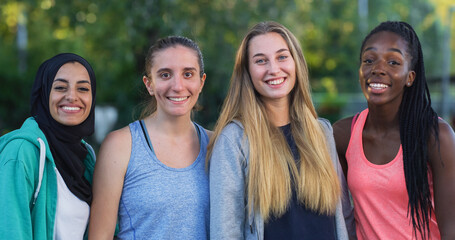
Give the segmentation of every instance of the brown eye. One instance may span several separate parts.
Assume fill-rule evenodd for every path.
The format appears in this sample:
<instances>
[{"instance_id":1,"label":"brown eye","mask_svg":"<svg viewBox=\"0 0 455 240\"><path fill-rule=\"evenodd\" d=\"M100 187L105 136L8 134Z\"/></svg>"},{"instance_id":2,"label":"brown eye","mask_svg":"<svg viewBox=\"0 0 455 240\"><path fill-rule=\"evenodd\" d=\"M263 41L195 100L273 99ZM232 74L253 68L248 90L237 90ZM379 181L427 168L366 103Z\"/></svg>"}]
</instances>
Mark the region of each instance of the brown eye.
<instances>
[{"instance_id":1,"label":"brown eye","mask_svg":"<svg viewBox=\"0 0 455 240\"><path fill-rule=\"evenodd\" d=\"M57 91L62 91L66 90L66 87L62 86L55 86L53 89Z\"/></svg>"},{"instance_id":2,"label":"brown eye","mask_svg":"<svg viewBox=\"0 0 455 240\"><path fill-rule=\"evenodd\" d=\"M90 89L85 87L81 87L80 89L79 87L79 91L86 92L90 91Z\"/></svg>"},{"instance_id":3,"label":"brown eye","mask_svg":"<svg viewBox=\"0 0 455 240\"><path fill-rule=\"evenodd\" d=\"M170 73L164 72L165 73L161 73L160 76L161 78L166 79L170 78L171 77Z\"/></svg>"},{"instance_id":4,"label":"brown eye","mask_svg":"<svg viewBox=\"0 0 455 240\"><path fill-rule=\"evenodd\" d=\"M191 78L193 75L193 73L191 72L185 72L184 75L185 78Z\"/></svg>"}]
</instances>

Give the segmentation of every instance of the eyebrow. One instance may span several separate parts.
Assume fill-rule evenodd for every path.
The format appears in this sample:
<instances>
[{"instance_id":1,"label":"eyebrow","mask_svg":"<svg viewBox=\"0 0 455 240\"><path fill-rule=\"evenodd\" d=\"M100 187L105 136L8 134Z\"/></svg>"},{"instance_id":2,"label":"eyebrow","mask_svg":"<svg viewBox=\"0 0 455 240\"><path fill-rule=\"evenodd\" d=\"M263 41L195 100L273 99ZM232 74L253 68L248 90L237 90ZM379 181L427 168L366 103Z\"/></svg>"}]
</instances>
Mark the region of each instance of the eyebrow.
<instances>
[{"instance_id":1,"label":"eyebrow","mask_svg":"<svg viewBox=\"0 0 455 240\"><path fill-rule=\"evenodd\" d=\"M161 68L156 71L157 73L164 72L172 72L172 70L168 68Z\"/></svg>"},{"instance_id":2,"label":"eyebrow","mask_svg":"<svg viewBox=\"0 0 455 240\"><path fill-rule=\"evenodd\" d=\"M194 67L186 67L185 66L184 71L196 71L198 70Z\"/></svg>"},{"instance_id":3,"label":"eyebrow","mask_svg":"<svg viewBox=\"0 0 455 240\"><path fill-rule=\"evenodd\" d=\"M161 68L156 71L157 73L164 72L173 72L172 69L168 68ZM186 67L182 70L187 71L196 71L198 70L194 67Z\"/></svg>"},{"instance_id":4,"label":"eyebrow","mask_svg":"<svg viewBox=\"0 0 455 240\"><path fill-rule=\"evenodd\" d=\"M278 50L277 49L276 53L279 53L287 51L290 52L289 49L283 48ZM266 54L260 53L258 53L254 55L253 54L252 58L260 56L264 56Z\"/></svg>"},{"instance_id":5,"label":"eyebrow","mask_svg":"<svg viewBox=\"0 0 455 240\"><path fill-rule=\"evenodd\" d=\"M53 81L56 82L58 81L60 82L67 83L68 85L69 81L68 80L60 78L58 78ZM77 84L83 83L87 83L90 84L90 81L88 80L81 80L77 81Z\"/></svg>"},{"instance_id":6,"label":"eyebrow","mask_svg":"<svg viewBox=\"0 0 455 240\"><path fill-rule=\"evenodd\" d=\"M394 48L389 48L388 51L396 52L402 55L403 57L404 55L400 49ZM370 48L366 48L363 52L365 52L371 50L378 50L374 47L368 47Z\"/></svg>"}]
</instances>

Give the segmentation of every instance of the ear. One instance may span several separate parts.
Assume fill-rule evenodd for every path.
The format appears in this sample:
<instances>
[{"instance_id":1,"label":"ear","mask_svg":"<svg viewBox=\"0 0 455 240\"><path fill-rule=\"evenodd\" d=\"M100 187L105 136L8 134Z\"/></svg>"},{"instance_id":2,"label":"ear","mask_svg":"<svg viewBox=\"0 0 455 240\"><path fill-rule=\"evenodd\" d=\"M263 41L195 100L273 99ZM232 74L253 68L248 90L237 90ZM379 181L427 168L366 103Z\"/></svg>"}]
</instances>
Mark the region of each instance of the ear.
<instances>
[{"instance_id":1,"label":"ear","mask_svg":"<svg viewBox=\"0 0 455 240\"><path fill-rule=\"evenodd\" d=\"M406 81L406 85L407 87L411 87L412 86L415 79L416 74L415 71L412 70L408 72L407 80Z\"/></svg>"},{"instance_id":2,"label":"ear","mask_svg":"<svg viewBox=\"0 0 455 240\"><path fill-rule=\"evenodd\" d=\"M153 84L151 79L146 76L143 76L143 82L146 87L147 90L152 97L154 95L152 87L152 83Z\"/></svg>"},{"instance_id":3,"label":"ear","mask_svg":"<svg viewBox=\"0 0 455 240\"><path fill-rule=\"evenodd\" d=\"M202 90L205 83L206 78L206 74L204 73L201 79L201 86L199 92L199 94Z\"/></svg>"}]
</instances>

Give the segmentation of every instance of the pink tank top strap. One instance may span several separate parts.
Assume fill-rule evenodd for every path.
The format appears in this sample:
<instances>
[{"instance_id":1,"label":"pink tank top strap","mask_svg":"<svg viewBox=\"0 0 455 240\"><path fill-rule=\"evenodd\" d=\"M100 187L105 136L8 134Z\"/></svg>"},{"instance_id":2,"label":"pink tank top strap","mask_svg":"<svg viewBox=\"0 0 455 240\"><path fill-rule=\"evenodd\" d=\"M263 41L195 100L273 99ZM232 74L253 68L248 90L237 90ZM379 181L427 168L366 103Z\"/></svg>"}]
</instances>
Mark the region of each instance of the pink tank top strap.
<instances>
[{"instance_id":1,"label":"pink tank top strap","mask_svg":"<svg viewBox=\"0 0 455 240\"><path fill-rule=\"evenodd\" d=\"M360 113L358 113L360 112L356 113L353 117L351 125L351 135L354 127L354 125L355 123Z\"/></svg>"}]
</instances>

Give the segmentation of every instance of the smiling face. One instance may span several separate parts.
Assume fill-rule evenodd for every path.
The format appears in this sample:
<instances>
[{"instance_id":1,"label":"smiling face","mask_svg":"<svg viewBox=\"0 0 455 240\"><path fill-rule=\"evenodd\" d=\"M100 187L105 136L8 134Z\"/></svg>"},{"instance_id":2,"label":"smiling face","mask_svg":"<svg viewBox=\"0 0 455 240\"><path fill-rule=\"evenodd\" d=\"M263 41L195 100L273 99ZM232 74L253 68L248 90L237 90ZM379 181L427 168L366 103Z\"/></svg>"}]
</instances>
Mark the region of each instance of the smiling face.
<instances>
[{"instance_id":1,"label":"smiling face","mask_svg":"<svg viewBox=\"0 0 455 240\"><path fill-rule=\"evenodd\" d=\"M294 87L296 79L295 63L286 42L280 34L273 32L253 37L249 43L248 55L249 67L249 72L255 89L260 95L265 104L274 101L284 101L289 104L289 94Z\"/></svg>"},{"instance_id":2,"label":"smiling face","mask_svg":"<svg viewBox=\"0 0 455 240\"><path fill-rule=\"evenodd\" d=\"M143 81L147 88L150 94L155 96L157 103L157 113L175 116L190 115L192 109L196 103L199 95L203 87L206 75L204 74L201 79L197 51L180 45L176 45L157 52L153 57L153 64L150 78L144 77Z\"/></svg>"},{"instance_id":3,"label":"smiling face","mask_svg":"<svg viewBox=\"0 0 455 240\"><path fill-rule=\"evenodd\" d=\"M49 98L49 105L50 113L54 120L65 126L73 126L78 125L85 121L90 113L92 102L92 89L89 75L85 67L78 62L71 62L63 65L57 72L53 82Z\"/></svg>"},{"instance_id":4,"label":"smiling face","mask_svg":"<svg viewBox=\"0 0 455 240\"><path fill-rule=\"evenodd\" d=\"M393 103L400 106L405 87L411 87L415 77L415 72L410 69L410 64L411 58L407 51L407 42L398 35L394 33L386 31L382 31L371 36L362 50L361 60L362 62L359 71L359 79L362 90L369 104L380 105L387 103Z\"/></svg>"}]
</instances>

